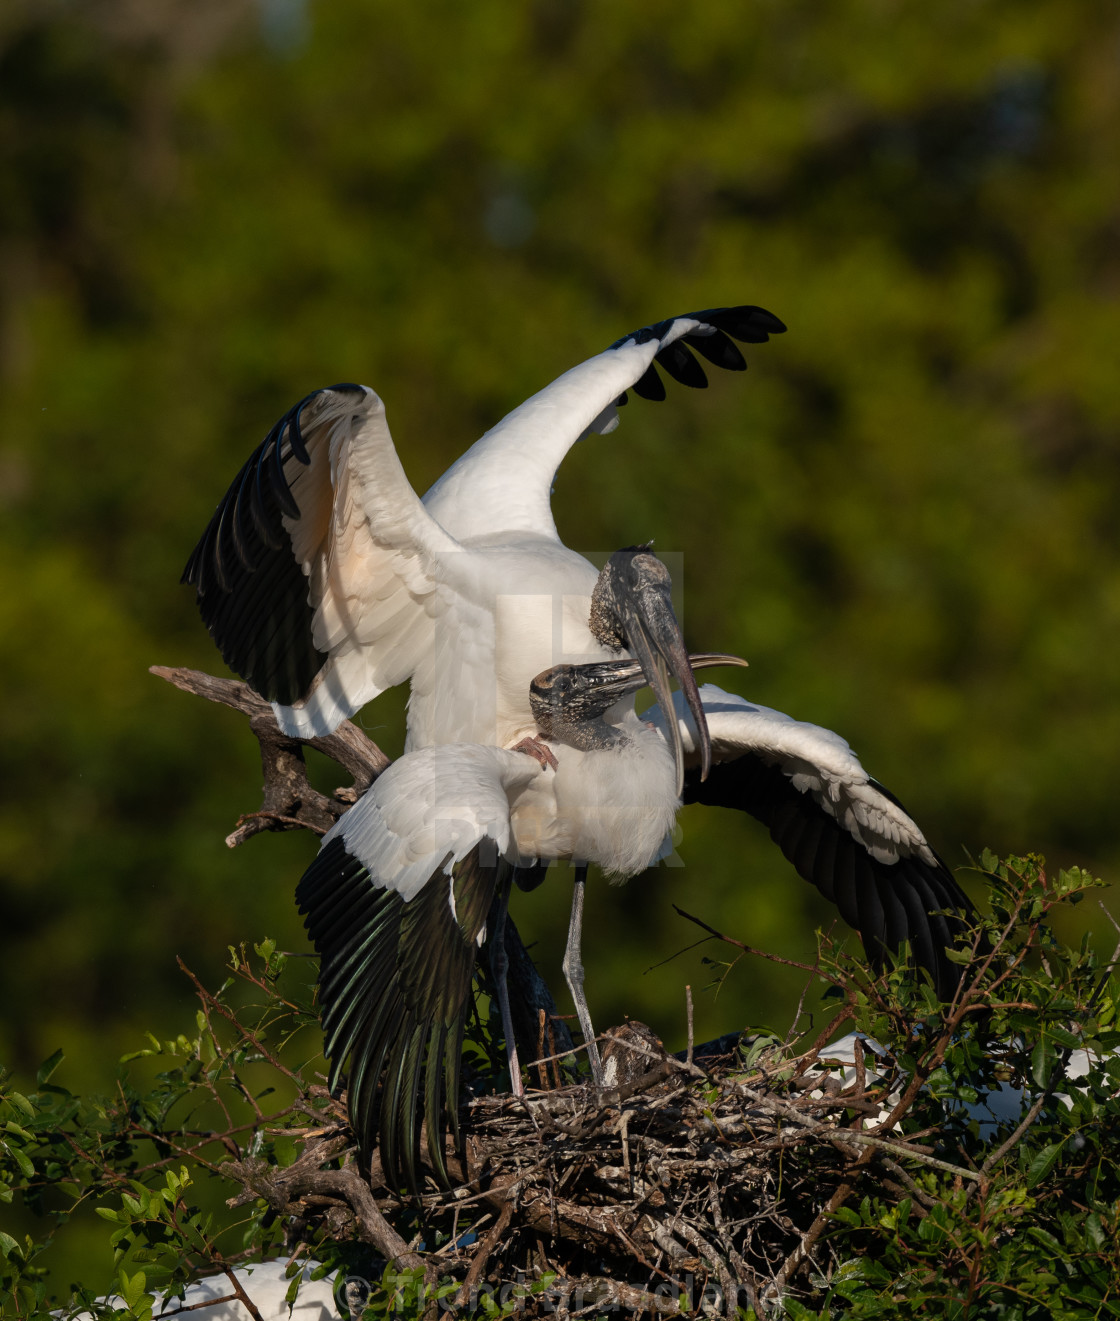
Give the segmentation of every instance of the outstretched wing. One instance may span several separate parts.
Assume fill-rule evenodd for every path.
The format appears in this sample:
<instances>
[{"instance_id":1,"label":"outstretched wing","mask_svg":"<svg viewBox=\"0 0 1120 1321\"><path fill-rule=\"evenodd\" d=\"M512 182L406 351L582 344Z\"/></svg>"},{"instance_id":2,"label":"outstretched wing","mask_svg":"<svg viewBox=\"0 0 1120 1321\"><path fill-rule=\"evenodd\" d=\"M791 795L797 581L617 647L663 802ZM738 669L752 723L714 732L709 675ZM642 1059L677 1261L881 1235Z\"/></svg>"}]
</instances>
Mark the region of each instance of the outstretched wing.
<instances>
[{"instance_id":1,"label":"outstretched wing","mask_svg":"<svg viewBox=\"0 0 1120 1321\"><path fill-rule=\"evenodd\" d=\"M196 587L200 613L228 665L275 705L278 722L288 733L306 737L328 733L372 697L407 678L431 645L430 618L439 608L439 592L460 545L427 513L401 468L378 396L366 387L346 384L312 393L285 414L246 463L221 502L186 566L182 580Z\"/></svg>"},{"instance_id":2,"label":"outstretched wing","mask_svg":"<svg viewBox=\"0 0 1120 1321\"><path fill-rule=\"evenodd\" d=\"M514 410L476 442L427 492L423 502L436 519L461 541L510 532L557 536L549 502L556 470L572 445L590 433L609 433L618 423L618 406L626 403L628 389L651 401L665 398L665 389L655 363L681 384L697 388L706 387L707 378L692 349L713 365L729 370L744 370L747 364L733 340L760 344L786 328L773 314L752 305L689 313L648 326L625 336L605 351L566 372Z\"/></svg>"},{"instance_id":3,"label":"outstretched wing","mask_svg":"<svg viewBox=\"0 0 1120 1321\"><path fill-rule=\"evenodd\" d=\"M760 343L785 326L759 307L712 309L645 327L562 377L514 411L471 448L420 501L402 471L377 394L363 385L343 384L309 394L280 419L238 474L188 561L182 580L196 587L199 609L227 664L274 704L277 720L286 733L306 738L327 734L379 693L409 678L438 645L434 620L448 610L448 591L466 613L452 632L480 640L479 664L494 664L485 639L486 621L470 613L471 567L459 553L466 539L500 540L507 531L556 538L548 500L555 470L570 446L586 432L610 430L629 387L651 399L664 395L654 361L686 385L703 386L707 378L687 345L715 364L733 370L746 365L732 338Z\"/></svg>"},{"instance_id":4,"label":"outstretched wing","mask_svg":"<svg viewBox=\"0 0 1120 1321\"><path fill-rule=\"evenodd\" d=\"M443 1156L444 1110L458 1145L459 1068L463 1033L478 948L486 936L486 919L499 886L507 884L512 867L503 856L510 846L509 798L541 772L533 760L521 754L475 745L447 745L415 751L391 765L325 838L320 852L297 886L297 901L320 958L320 1001L332 1091L347 1067L348 1111L364 1159L368 1159L378 1134L383 1169L390 1183L419 1194L419 1110L421 1093L430 1161L442 1183L449 1184Z\"/></svg>"},{"instance_id":5,"label":"outstretched wing","mask_svg":"<svg viewBox=\"0 0 1120 1321\"><path fill-rule=\"evenodd\" d=\"M686 772L684 801L738 809L760 820L797 871L840 909L841 917L859 932L868 956L878 965L885 954L909 942L915 960L930 972L939 996L949 999L959 982L960 968L945 955L963 933L972 904L897 798L868 775L845 740L835 733L706 685L699 689L712 741L712 769L703 784L695 767ZM676 694L677 714L688 751L695 750L695 736L686 707ZM663 729L664 721L659 709L646 715Z\"/></svg>"}]
</instances>

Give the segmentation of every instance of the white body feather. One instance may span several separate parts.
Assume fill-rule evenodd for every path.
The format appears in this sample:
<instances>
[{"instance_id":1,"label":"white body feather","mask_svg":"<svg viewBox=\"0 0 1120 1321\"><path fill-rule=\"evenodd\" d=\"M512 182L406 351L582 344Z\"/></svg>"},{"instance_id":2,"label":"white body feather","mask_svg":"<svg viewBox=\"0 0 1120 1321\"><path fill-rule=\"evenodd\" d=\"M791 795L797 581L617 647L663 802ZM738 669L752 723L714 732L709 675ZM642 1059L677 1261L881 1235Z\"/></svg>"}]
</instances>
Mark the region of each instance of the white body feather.
<instances>
[{"instance_id":1,"label":"white body feather","mask_svg":"<svg viewBox=\"0 0 1120 1321\"><path fill-rule=\"evenodd\" d=\"M416 750L393 763L330 831L323 844L340 835L347 851L368 869L375 883L411 899L437 870L447 870L477 844L492 839L495 853L520 864L564 858L596 863L610 875L625 879L661 857L679 805L673 758L663 738L629 712L621 727L625 741L609 748L584 752L561 744L552 747L559 767L543 769L527 754L473 744L452 744Z\"/></svg>"}]
</instances>

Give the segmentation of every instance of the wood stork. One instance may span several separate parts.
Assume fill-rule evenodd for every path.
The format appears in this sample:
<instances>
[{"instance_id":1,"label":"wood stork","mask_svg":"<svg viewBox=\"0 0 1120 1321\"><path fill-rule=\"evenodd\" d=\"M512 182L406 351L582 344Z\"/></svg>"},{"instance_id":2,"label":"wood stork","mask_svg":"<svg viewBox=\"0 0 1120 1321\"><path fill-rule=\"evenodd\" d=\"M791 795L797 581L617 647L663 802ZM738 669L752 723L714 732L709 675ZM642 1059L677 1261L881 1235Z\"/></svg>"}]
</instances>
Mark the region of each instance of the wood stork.
<instances>
[{"instance_id":1,"label":"wood stork","mask_svg":"<svg viewBox=\"0 0 1120 1321\"><path fill-rule=\"evenodd\" d=\"M297 900L320 958L320 1000L333 1089L348 1058L349 1111L364 1154L371 1151L379 1112L381 1162L391 1183L417 1189L417 1098L422 1076L432 1164L443 1183L448 1182L439 1139L444 1087L452 1126L457 1135L458 1065L475 959L494 900L509 884L515 867L563 857L598 863L610 876L631 876L659 858L671 830L680 800L674 761L666 737L624 702L648 682L638 660L554 666L532 680L530 700L552 754L550 764L519 751L468 742L415 749L390 765L329 833L297 889ZM725 658L695 657L694 665Z\"/></svg>"},{"instance_id":2,"label":"wood stork","mask_svg":"<svg viewBox=\"0 0 1120 1321\"><path fill-rule=\"evenodd\" d=\"M596 631L590 605L599 577L593 564L561 544L549 506L556 468L574 443L590 434L612 431L628 389L650 400L666 394L655 363L688 387L706 386L705 374L691 350L728 371L747 366L734 340L757 344L786 329L774 315L751 305L686 314L643 328L559 377L492 428L419 499L409 485L390 436L381 399L365 386L345 384L312 393L283 416L237 475L186 565L182 580L195 586L200 613L228 664L271 702L282 729L297 737L324 735L385 689L411 679L406 750L454 741L511 747L535 732L527 697L532 677L555 664L607 660L621 643L638 645L629 627L609 642Z\"/></svg>"},{"instance_id":3,"label":"wood stork","mask_svg":"<svg viewBox=\"0 0 1120 1321\"><path fill-rule=\"evenodd\" d=\"M432 1166L441 1182L448 1183L443 1153L443 1101L456 1141L460 1051L477 949L500 934L485 929L492 902L508 888L515 867L537 859L563 856L592 861L623 880L663 856L679 804L669 730L676 723L691 762L689 794L701 793L697 728L683 694L676 694L673 715L641 719L622 701L646 683L639 661L554 666L532 681L531 703L540 736L554 751L555 769L515 751L476 744L452 744L413 751L391 765L327 836L296 894L321 962L320 999L333 1089L348 1062L349 1114L363 1153L369 1155L378 1132L382 1167L390 1183L418 1190L420 1093ZM707 686L699 690L713 733L712 799L761 818L798 871L838 904L876 962L905 940L944 996L954 987L957 970L944 953L962 929L970 903L899 802L869 776L841 737ZM693 667L724 662L724 657L694 656Z\"/></svg>"},{"instance_id":4,"label":"wood stork","mask_svg":"<svg viewBox=\"0 0 1120 1321\"><path fill-rule=\"evenodd\" d=\"M688 387L706 386L706 375L691 351L730 371L747 366L734 340L760 344L786 327L758 306L738 306L687 314L638 330L554 381L487 432L420 500L407 481L388 430L383 402L368 387L346 384L309 395L283 416L237 475L186 565L182 580L195 586L201 615L229 665L270 701L282 729L299 738L325 734L386 688L411 680L406 751L449 742L530 748L537 730L528 699L531 678L554 664L605 661L624 646L637 654L659 701L669 702L668 670L689 697L702 742L705 722L669 598L667 573L654 557L631 552L614 555L602 572L559 540L549 502L557 466L578 439L613 430L628 389L648 399L665 398L655 362ZM569 956L565 969L577 1007L582 1003L580 963ZM586 868L574 872L573 924L580 922ZM674 744L679 788L684 779L680 742Z\"/></svg>"}]
</instances>

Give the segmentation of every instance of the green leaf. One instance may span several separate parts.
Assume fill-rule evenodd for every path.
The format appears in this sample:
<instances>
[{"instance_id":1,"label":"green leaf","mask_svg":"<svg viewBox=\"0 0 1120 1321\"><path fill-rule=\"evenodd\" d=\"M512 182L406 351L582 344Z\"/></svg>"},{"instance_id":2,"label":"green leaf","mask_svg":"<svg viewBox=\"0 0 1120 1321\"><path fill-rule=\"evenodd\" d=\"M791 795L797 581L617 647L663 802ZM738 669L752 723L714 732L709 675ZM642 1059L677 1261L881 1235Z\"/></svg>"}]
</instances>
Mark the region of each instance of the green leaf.
<instances>
[{"instance_id":1,"label":"green leaf","mask_svg":"<svg viewBox=\"0 0 1120 1321\"><path fill-rule=\"evenodd\" d=\"M146 1276L144 1271L138 1271L130 1278L122 1269L119 1273L121 1284L121 1294L130 1310L136 1312L145 1296L146 1288Z\"/></svg>"},{"instance_id":2,"label":"green leaf","mask_svg":"<svg viewBox=\"0 0 1120 1321\"><path fill-rule=\"evenodd\" d=\"M1057 1238L1043 1227L1036 1225L1030 1227L1029 1234L1057 1259L1065 1255L1062 1245Z\"/></svg>"},{"instance_id":3,"label":"green leaf","mask_svg":"<svg viewBox=\"0 0 1120 1321\"><path fill-rule=\"evenodd\" d=\"M1060 1022L1050 1021L1047 1025L1047 1033L1058 1046L1075 1049L1083 1045L1084 1038L1083 1033L1072 1031Z\"/></svg>"},{"instance_id":4,"label":"green leaf","mask_svg":"<svg viewBox=\"0 0 1120 1321\"><path fill-rule=\"evenodd\" d=\"M795 1299L785 1298L780 1301L786 1315L796 1321L818 1321L822 1317L827 1317L827 1312L821 1314L811 1311ZM683 1309L686 1313L688 1309L686 1305Z\"/></svg>"},{"instance_id":5,"label":"green leaf","mask_svg":"<svg viewBox=\"0 0 1120 1321\"><path fill-rule=\"evenodd\" d=\"M1065 1140L1050 1144L1037 1153L1031 1161L1026 1171L1026 1187L1031 1188L1035 1186L1048 1175L1056 1163L1065 1145Z\"/></svg>"},{"instance_id":6,"label":"green leaf","mask_svg":"<svg viewBox=\"0 0 1120 1321\"><path fill-rule=\"evenodd\" d=\"M59 1048L45 1061L40 1066L36 1075L36 1082L39 1087L44 1087L47 1083L64 1058L63 1051Z\"/></svg>"},{"instance_id":7,"label":"green leaf","mask_svg":"<svg viewBox=\"0 0 1120 1321\"><path fill-rule=\"evenodd\" d=\"M1106 1240L1106 1234L1099 1214L1093 1213L1086 1217L1085 1226L1085 1232L1087 1241L1094 1249L1099 1251L1104 1248Z\"/></svg>"},{"instance_id":8,"label":"green leaf","mask_svg":"<svg viewBox=\"0 0 1120 1321\"><path fill-rule=\"evenodd\" d=\"M22 1112L27 1119L35 1119L35 1110L28 1098L21 1093L13 1091L5 1094L4 1099Z\"/></svg>"},{"instance_id":9,"label":"green leaf","mask_svg":"<svg viewBox=\"0 0 1120 1321\"><path fill-rule=\"evenodd\" d=\"M12 1146L8 1148L12 1157L20 1169L25 1178L32 1179L35 1174L35 1169L34 1164L25 1152L18 1147Z\"/></svg>"},{"instance_id":10,"label":"green leaf","mask_svg":"<svg viewBox=\"0 0 1120 1321\"><path fill-rule=\"evenodd\" d=\"M1050 1043L1044 1035L1036 1045L1031 1056L1031 1070L1034 1081L1041 1089L1048 1086L1055 1058L1055 1051Z\"/></svg>"}]
</instances>

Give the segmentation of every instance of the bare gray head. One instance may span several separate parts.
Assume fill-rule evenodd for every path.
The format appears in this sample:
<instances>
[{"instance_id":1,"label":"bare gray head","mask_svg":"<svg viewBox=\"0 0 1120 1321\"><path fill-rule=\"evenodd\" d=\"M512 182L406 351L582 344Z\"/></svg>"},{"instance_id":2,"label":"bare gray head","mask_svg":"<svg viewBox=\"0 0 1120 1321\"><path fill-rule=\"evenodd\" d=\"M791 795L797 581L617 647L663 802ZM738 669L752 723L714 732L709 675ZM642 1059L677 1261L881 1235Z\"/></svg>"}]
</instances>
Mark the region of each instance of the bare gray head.
<instances>
[{"instance_id":1,"label":"bare gray head","mask_svg":"<svg viewBox=\"0 0 1120 1321\"><path fill-rule=\"evenodd\" d=\"M631 650L640 664L646 680L666 715L672 739L679 789L683 784L684 761L682 741L676 721L672 717L670 674L675 677L687 702L698 732L702 779L706 778L710 764L710 736L683 636L672 605L670 574L646 544L615 551L599 575L592 597L589 627L596 639L614 650ZM747 664L732 656L719 663Z\"/></svg>"},{"instance_id":2,"label":"bare gray head","mask_svg":"<svg viewBox=\"0 0 1120 1321\"><path fill-rule=\"evenodd\" d=\"M559 664L536 676L530 684L530 706L539 731L546 738L585 750L611 746L623 737L622 732L602 719L606 712L619 700L638 691L647 681L640 664L632 659L583 665Z\"/></svg>"},{"instance_id":3,"label":"bare gray head","mask_svg":"<svg viewBox=\"0 0 1120 1321\"><path fill-rule=\"evenodd\" d=\"M543 737L586 751L624 744L628 736L622 727L608 723L604 717L612 706L646 686L649 681L639 660L620 659L615 661L579 665L563 664L552 667L533 678L530 687L530 706L539 731ZM744 664L738 657L704 653L687 657L691 669L726 664ZM670 729L676 730L676 721L670 717L666 722Z\"/></svg>"}]
</instances>

